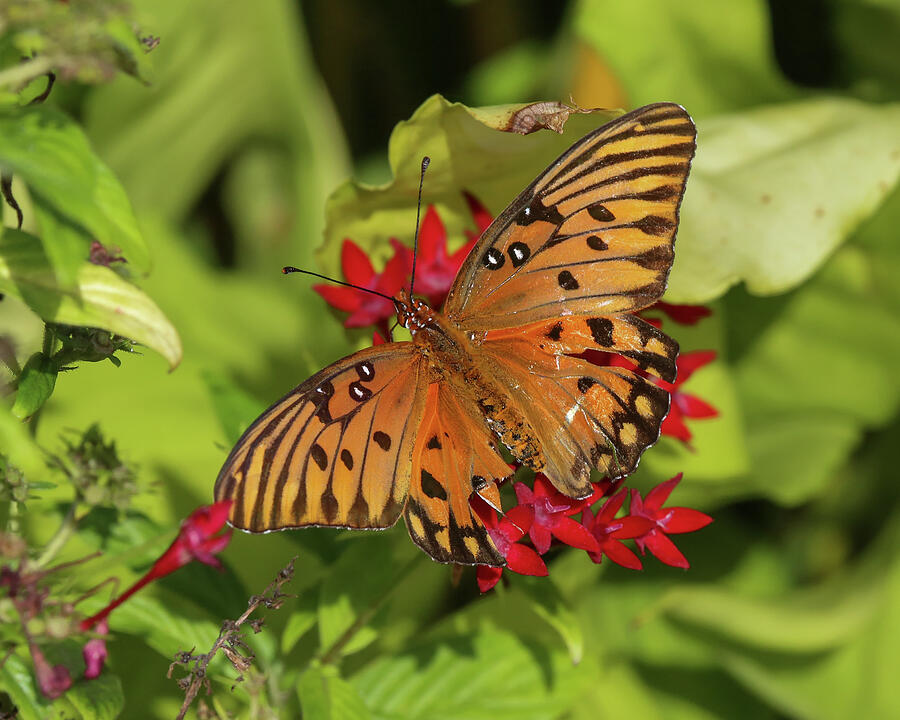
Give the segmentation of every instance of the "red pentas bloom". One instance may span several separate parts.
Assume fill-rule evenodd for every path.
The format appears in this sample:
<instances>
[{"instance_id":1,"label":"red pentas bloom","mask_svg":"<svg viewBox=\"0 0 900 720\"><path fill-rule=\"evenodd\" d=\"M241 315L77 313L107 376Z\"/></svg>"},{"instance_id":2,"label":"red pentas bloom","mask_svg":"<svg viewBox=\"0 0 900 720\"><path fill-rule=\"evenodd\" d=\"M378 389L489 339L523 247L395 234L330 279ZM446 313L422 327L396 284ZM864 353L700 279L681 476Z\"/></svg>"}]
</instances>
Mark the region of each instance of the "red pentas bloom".
<instances>
[{"instance_id":1,"label":"red pentas bloom","mask_svg":"<svg viewBox=\"0 0 900 720\"><path fill-rule=\"evenodd\" d=\"M156 561L148 572L132 586L100 612L82 621L80 626L83 631L89 630L106 618L110 612L120 605L136 592L151 582L167 575L195 560L217 568L222 566L215 556L226 547L231 537L231 530L217 534L224 527L233 500L225 500L196 509L182 524L178 535L171 545Z\"/></svg>"},{"instance_id":2,"label":"red pentas bloom","mask_svg":"<svg viewBox=\"0 0 900 720\"><path fill-rule=\"evenodd\" d=\"M621 508L628 491L623 489L608 499L594 516L590 508L585 508L582 517L583 525L597 541L597 550L589 550L588 554L595 563L600 563L604 555L617 564L635 570L642 569L642 564L634 552L624 545L622 540L635 538L647 534L653 527L653 523L646 518L629 515L621 518L615 517Z\"/></svg>"},{"instance_id":3,"label":"red pentas bloom","mask_svg":"<svg viewBox=\"0 0 900 720\"><path fill-rule=\"evenodd\" d=\"M652 523L648 532L639 536L635 540L642 553L647 549L664 564L685 569L690 567L689 562L667 535L691 532L701 529L712 522L713 518L699 511L683 507L661 508L682 478L680 474L654 488L642 499L639 492L635 489L631 490L630 512L632 516L644 518Z\"/></svg>"},{"instance_id":4,"label":"red pentas bloom","mask_svg":"<svg viewBox=\"0 0 900 720\"><path fill-rule=\"evenodd\" d=\"M546 576L548 572L544 562L534 549L518 542L529 530L533 521L533 512L528 508L518 506L510 509L502 518L498 518L495 510L476 494L471 501L472 506L483 522L489 535L500 553L506 558L507 564L504 568L482 565L478 565L476 573L480 591L485 592L495 586L505 569L521 574L536 576Z\"/></svg>"},{"instance_id":5,"label":"red pentas bloom","mask_svg":"<svg viewBox=\"0 0 900 720\"><path fill-rule=\"evenodd\" d=\"M538 553L543 554L549 550L553 537L570 546L590 551L598 552L600 548L595 537L583 526L570 517L580 512L594 502L595 496L579 500L572 499L558 491L543 474L539 474L534 478L534 490L520 482L513 485L519 506L531 515L531 520L528 534Z\"/></svg>"},{"instance_id":6,"label":"red pentas bloom","mask_svg":"<svg viewBox=\"0 0 900 720\"><path fill-rule=\"evenodd\" d=\"M715 360L717 353L712 350L685 352L676 359L677 379L673 384L654 377L649 379L669 392L671 396L671 409L661 425L661 434L674 437L688 444L692 438L692 434L684 419L704 419L718 416L718 410L697 396L683 392L680 388L691 377L694 372Z\"/></svg>"},{"instance_id":7,"label":"red pentas bloom","mask_svg":"<svg viewBox=\"0 0 900 720\"><path fill-rule=\"evenodd\" d=\"M651 312L654 310L659 310L677 323L685 325L693 325L712 314L712 309L701 305L694 305L672 304L661 301L659 301L642 312Z\"/></svg>"},{"instance_id":8,"label":"red pentas bloom","mask_svg":"<svg viewBox=\"0 0 900 720\"><path fill-rule=\"evenodd\" d=\"M452 253L447 252L447 232L434 206L426 207L419 234L415 286L416 292L426 297L433 307L440 307L446 297L459 269L480 235L493 219L481 203L468 193L463 193L478 231L465 231L469 241ZM410 284L414 250L391 238L394 253L381 273L376 273L368 256L350 239L344 241L341 256L342 275L347 282L392 297ZM315 285L314 288L332 307L350 313L343 326L350 328L374 325L378 333L375 344L382 342L388 337L388 324L395 314L394 306L389 300L345 286Z\"/></svg>"},{"instance_id":9,"label":"red pentas bloom","mask_svg":"<svg viewBox=\"0 0 900 720\"><path fill-rule=\"evenodd\" d=\"M352 240L346 239L343 244L341 255L342 272L347 282L392 297L407 284L411 266L411 252L396 240L390 240L395 252L381 273L376 273L368 256ZM391 300L344 286L319 284L312 287L332 306L350 314L344 322L345 327L352 328L373 325L383 326L386 332L387 320L394 317L396 311Z\"/></svg>"}]
</instances>

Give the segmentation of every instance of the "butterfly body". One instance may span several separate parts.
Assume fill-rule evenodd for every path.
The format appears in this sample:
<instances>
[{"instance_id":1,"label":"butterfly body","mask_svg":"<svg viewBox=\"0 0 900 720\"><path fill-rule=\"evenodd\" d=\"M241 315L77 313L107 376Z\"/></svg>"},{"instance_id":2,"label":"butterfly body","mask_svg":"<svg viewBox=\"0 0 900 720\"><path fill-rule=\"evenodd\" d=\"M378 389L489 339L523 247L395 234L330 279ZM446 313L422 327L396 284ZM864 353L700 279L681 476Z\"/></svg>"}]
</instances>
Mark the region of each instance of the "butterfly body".
<instances>
[{"instance_id":1,"label":"butterfly body","mask_svg":"<svg viewBox=\"0 0 900 720\"><path fill-rule=\"evenodd\" d=\"M487 332L467 332L441 313L417 298L411 299L404 289L395 301L399 323L410 331L414 343L419 349L428 368L430 381L448 385L472 417L482 416L487 429L497 436L518 461L526 464L537 472L544 469L540 446L535 433L524 414L520 412L511 394L515 390L492 374L493 365L480 349Z\"/></svg>"},{"instance_id":2,"label":"butterfly body","mask_svg":"<svg viewBox=\"0 0 900 720\"><path fill-rule=\"evenodd\" d=\"M672 261L679 208L694 148L695 126L682 107L661 102L632 111L586 135L552 164L494 220L465 260L440 311L402 291L394 300L399 322L410 330L412 342L391 342L359 351L323 369L279 400L249 427L226 460L215 485L216 499L234 499L229 523L252 532L317 525L351 528L386 528L403 516L413 541L438 562L501 565L506 561L468 501L474 492L500 510L499 484L512 473L497 447L502 442L517 460L543 472L559 491L575 499L590 496L592 470L618 477L633 472L643 451L655 441L669 406L668 393L639 374L620 367L601 367L585 359L590 352L616 353L664 380L674 381L678 344L634 313L661 298Z\"/></svg>"}]
</instances>

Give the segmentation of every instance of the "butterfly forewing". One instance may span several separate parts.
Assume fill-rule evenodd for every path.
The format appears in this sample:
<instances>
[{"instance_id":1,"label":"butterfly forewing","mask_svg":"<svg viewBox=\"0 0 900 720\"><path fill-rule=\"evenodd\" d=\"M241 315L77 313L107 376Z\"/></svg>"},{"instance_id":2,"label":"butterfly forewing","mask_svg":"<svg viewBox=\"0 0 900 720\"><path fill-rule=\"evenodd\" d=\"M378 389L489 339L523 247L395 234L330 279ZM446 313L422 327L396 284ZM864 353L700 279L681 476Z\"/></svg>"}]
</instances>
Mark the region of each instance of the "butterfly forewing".
<instances>
[{"instance_id":1,"label":"butterfly forewing","mask_svg":"<svg viewBox=\"0 0 900 720\"><path fill-rule=\"evenodd\" d=\"M311 525L363 528L391 527L401 515L408 491L412 452L425 398L422 358L411 343L389 343L356 353L322 370L272 406L246 431L226 461L216 482L216 500L233 499L230 522L235 527L256 532Z\"/></svg>"},{"instance_id":2,"label":"butterfly forewing","mask_svg":"<svg viewBox=\"0 0 900 720\"><path fill-rule=\"evenodd\" d=\"M563 307L566 315L609 315L640 309L661 297L671 264L679 208L695 146L695 127L682 107L665 102L635 110L600 128L576 143L527 188L487 229L467 259L455 281L444 307L445 314L465 329L484 330L517 326L557 317Z\"/></svg>"}]
</instances>

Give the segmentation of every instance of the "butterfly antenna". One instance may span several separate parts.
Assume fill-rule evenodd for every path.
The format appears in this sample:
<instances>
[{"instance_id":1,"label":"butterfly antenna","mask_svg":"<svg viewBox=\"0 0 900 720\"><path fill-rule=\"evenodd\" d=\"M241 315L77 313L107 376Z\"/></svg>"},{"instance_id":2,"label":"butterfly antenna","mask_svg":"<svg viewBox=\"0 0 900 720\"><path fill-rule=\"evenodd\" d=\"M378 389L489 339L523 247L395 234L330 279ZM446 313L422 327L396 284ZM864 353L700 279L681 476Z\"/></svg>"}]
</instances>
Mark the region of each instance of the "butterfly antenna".
<instances>
[{"instance_id":1,"label":"butterfly antenna","mask_svg":"<svg viewBox=\"0 0 900 720\"><path fill-rule=\"evenodd\" d=\"M394 303L394 298L386 294L350 283L342 281L320 274L310 271L301 269L291 266L286 266L282 268L282 274L299 273L309 275L315 277L344 286L379 296L388 300Z\"/></svg>"},{"instance_id":2,"label":"butterfly antenna","mask_svg":"<svg viewBox=\"0 0 900 720\"><path fill-rule=\"evenodd\" d=\"M422 192L425 173L430 163L430 158L424 155L421 165L420 180L418 192L416 226L414 240L413 259L410 288L410 297L412 297L414 287L419 231L419 226Z\"/></svg>"}]
</instances>

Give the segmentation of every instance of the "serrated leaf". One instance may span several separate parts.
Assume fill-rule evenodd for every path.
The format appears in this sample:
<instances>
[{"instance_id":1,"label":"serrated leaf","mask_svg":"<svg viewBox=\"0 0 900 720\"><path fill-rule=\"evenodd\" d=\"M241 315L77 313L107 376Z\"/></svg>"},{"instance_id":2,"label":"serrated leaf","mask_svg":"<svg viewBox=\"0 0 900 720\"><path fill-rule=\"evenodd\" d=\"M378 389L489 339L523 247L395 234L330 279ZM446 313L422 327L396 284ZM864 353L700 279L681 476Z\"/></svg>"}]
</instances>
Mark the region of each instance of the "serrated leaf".
<instances>
[{"instance_id":1,"label":"serrated leaf","mask_svg":"<svg viewBox=\"0 0 900 720\"><path fill-rule=\"evenodd\" d=\"M334 666L323 666L315 661L303 674L298 682L297 691L304 717L309 720L367 720L371 715L362 699L353 686L341 678Z\"/></svg>"},{"instance_id":2,"label":"serrated leaf","mask_svg":"<svg viewBox=\"0 0 900 720\"><path fill-rule=\"evenodd\" d=\"M555 652L536 644L527 644L512 634L489 629L483 629L460 637L441 638L400 654L381 656L350 679L375 718L403 718L410 720L441 718L445 720L480 720L484 718L517 720L526 717L536 720L556 718L576 703L590 684L597 669L592 662L573 668L567 653Z\"/></svg>"},{"instance_id":3,"label":"serrated leaf","mask_svg":"<svg viewBox=\"0 0 900 720\"><path fill-rule=\"evenodd\" d=\"M27 419L39 410L52 394L58 373L55 363L41 351L31 356L23 369L18 379L16 397L12 407L12 414L19 419Z\"/></svg>"},{"instance_id":4,"label":"serrated leaf","mask_svg":"<svg viewBox=\"0 0 900 720\"><path fill-rule=\"evenodd\" d=\"M667 294L674 302L702 303L720 296L731 286L743 280L752 294L768 295L785 292L807 279L865 218L872 214L890 193L900 175L900 104L873 105L847 99L817 98L713 118L698 123L698 147L683 203L674 264Z\"/></svg>"},{"instance_id":5,"label":"serrated leaf","mask_svg":"<svg viewBox=\"0 0 900 720\"><path fill-rule=\"evenodd\" d=\"M182 352L180 340L176 331L153 301L139 289L108 268L85 262L79 267L74 288L66 289L60 285L37 239L27 233L7 228L0 240L0 290L21 299L46 322L101 328L126 337L154 349L166 358L173 369L180 361Z\"/></svg>"}]
</instances>

